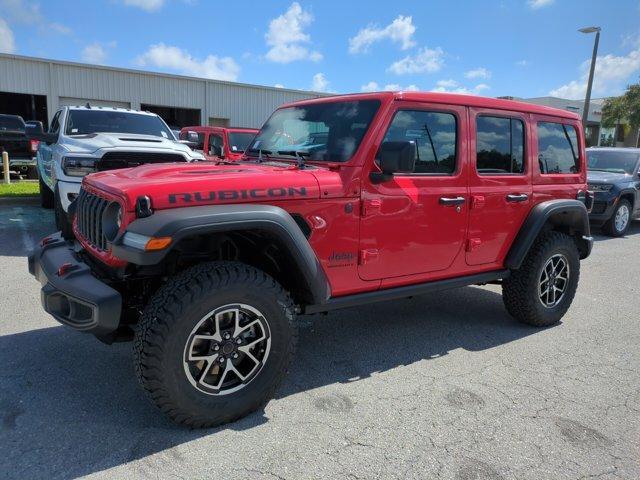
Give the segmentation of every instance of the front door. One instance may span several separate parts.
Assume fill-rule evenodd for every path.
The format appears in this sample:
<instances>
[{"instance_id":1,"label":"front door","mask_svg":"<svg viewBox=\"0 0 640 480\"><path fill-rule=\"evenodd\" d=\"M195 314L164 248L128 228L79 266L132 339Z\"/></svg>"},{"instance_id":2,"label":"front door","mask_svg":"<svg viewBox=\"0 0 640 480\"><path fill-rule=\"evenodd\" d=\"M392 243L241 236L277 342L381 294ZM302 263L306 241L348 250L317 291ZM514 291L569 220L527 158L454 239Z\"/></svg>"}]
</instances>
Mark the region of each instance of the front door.
<instances>
[{"instance_id":1,"label":"front door","mask_svg":"<svg viewBox=\"0 0 640 480\"><path fill-rule=\"evenodd\" d=\"M408 174L395 174L389 179L380 183L372 183L367 176L363 182L360 234L359 277L370 280L404 276L444 270L452 264L463 248L466 232L468 208L468 191L466 177L466 142L461 132L466 132L466 108L418 103L397 102L391 115L392 119L386 131L381 132L377 142L390 141L409 141L416 144L418 158L414 171ZM380 170L373 162L365 166L365 172Z\"/></svg>"},{"instance_id":2,"label":"front door","mask_svg":"<svg viewBox=\"0 0 640 480\"><path fill-rule=\"evenodd\" d=\"M527 144L529 137L527 126L528 115L520 113L471 108L470 113L470 170L469 175L470 197L469 238L466 250L466 260L468 265L479 265L501 262L530 210L532 202L532 181L530 155L531 150Z\"/></svg>"}]
</instances>

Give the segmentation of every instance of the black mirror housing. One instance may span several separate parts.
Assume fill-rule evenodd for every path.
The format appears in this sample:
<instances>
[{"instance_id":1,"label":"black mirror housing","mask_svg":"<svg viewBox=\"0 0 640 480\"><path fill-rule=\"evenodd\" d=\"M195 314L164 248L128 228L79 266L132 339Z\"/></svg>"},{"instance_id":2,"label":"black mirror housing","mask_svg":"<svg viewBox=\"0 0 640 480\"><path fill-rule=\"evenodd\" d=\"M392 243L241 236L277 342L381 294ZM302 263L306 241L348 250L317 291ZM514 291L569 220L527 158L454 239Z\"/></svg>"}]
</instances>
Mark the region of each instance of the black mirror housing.
<instances>
[{"instance_id":1,"label":"black mirror housing","mask_svg":"<svg viewBox=\"0 0 640 480\"><path fill-rule=\"evenodd\" d=\"M50 133L44 132L42 122L38 121L33 125L27 125L25 129L25 135L30 139L37 140L48 144L56 142L58 135Z\"/></svg>"},{"instance_id":2,"label":"black mirror housing","mask_svg":"<svg viewBox=\"0 0 640 480\"><path fill-rule=\"evenodd\" d=\"M378 152L378 162L383 174L388 175L395 173L410 173L414 171L416 158L416 143L407 141L388 141L382 143Z\"/></svg>"}]
</instances>

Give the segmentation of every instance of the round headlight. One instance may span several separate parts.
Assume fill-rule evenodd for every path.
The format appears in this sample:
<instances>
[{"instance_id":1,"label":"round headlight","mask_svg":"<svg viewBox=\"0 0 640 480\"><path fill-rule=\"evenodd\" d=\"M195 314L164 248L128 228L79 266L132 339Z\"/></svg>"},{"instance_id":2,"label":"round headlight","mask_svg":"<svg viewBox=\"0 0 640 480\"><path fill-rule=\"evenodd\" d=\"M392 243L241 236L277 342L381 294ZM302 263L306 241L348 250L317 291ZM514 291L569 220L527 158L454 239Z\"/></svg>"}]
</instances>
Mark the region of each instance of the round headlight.
<instances>
[{"instance_id":1,"label":"round headlight","mask_svg":"<svg viewBox=\"0 0 640 480\"><path fill-rule=\"evenodd\" d=\"M122 225L123 213L121 206L118 202L111 202L106 208L102 216L102 223L103 233L108 241L111 242L115 239Z\"/></svg>"}]
</instances>

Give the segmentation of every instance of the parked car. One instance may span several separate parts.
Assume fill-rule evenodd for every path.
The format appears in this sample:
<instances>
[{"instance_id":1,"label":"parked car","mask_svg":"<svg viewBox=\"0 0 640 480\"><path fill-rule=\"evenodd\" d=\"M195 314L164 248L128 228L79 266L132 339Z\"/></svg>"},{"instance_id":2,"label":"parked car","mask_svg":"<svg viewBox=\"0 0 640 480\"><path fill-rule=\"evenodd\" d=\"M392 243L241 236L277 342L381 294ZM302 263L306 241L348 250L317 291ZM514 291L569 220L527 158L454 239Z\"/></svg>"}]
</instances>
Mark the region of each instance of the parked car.
<instances>
[{"instance_id":1,"label":"parked car","mask_svg":"<svg viewBox=\"0 0 640 480\"><path fill-rule=\"evenodd\" d=\"M84 179L74 216L75 242L65 242L58 234L45 238L29 257L29 269L43 285L41 298L44 309L63 324L93 334L106 342L132 337L138 378L157 406L177 422L194 427L218 425L242 417L270 399L286 371L296 343L297 316L476 284L501 283L506 310L517 320L538 327L556 324L570 307L578 285L580 261L591 253L583 127L576 113L524 103L472 96L413 92L383 92L319 98L283 105L270 117L246 151L247 160L230 165L205 163L154 165L90 175ZM327 135L322 148L302 149L321 130ZM295 141L296 150L278 147L284 134Z\"/></svg>"},{"instance_id":2,"label":"parked car","mask_svg":"<svg viewBox=\"0 0 640 480\"><path fill-rule=\"evenodd\" d=\"M192 126L182 128L180 134L180 139L188 141L192 140L189 136L189 132L195 132L197 139L193 138L195 142L194 149L202 152L205 156L207 160L213 160L224 159L232 161L236 161L241 159L244 152L257 133L257 129L225 127Z\"/></svg>"},{"instance_id":3,"label":"parked car","mask_svg":"<svg viewBox=\"0 0 640 480\"><path fill-rule=\"evenodd\" d=\"M38 142L29 140L25 133L26 126L22 117L15 115L0 114L0 151L6 151L9 155L9 166L11 171L17 174L21 173L26 174L28 178L37 178L35 152L38 146Z\"/></svg>"},{"instance_id":4,"label":"parked car","mask_svg":"<svg viewBox=\"0 0 640 480\"><path fill-rule=\"evenodd\" d=\"M56 224L65 237L71 238L73 234L67 214L69 206L79 193L82 179L88 173L136 166L147 163L186 162L205 159L202 155L177 142L164 121L154 113L133 111L128 109L94 107L88 106L62 107L54 116L48 132L43 132L41 123L39 127L28 127L27 131L31 138L41 141L36 155L40 178L40 196L42 207L55 209Z\"/></svg>"},{"instance_id":5,"label":"parked car","mask_svg":"<svg viewBox=\"0 0 640 480\"><path fill-rule=\"evenodd\" d=\"M631 223L632 219L640 217L640 148L590 148L586 150L588 163L588 187L595 195L593 208L590 214L590 222L597 226L601 226L604 232L611 236L617 237L622 236L626 233Z\"/></svg>"}]
</instances>

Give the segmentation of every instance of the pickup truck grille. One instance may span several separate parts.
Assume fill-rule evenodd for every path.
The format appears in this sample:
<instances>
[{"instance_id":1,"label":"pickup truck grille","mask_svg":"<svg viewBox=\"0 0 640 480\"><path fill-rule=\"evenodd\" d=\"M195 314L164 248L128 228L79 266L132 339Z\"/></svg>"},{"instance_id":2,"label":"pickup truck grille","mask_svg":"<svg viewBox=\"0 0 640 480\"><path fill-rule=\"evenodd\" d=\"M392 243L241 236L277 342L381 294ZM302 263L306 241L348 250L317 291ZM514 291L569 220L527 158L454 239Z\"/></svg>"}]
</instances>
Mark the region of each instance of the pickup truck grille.
<instances>
[{"instance_id":1,"label":"pickup truck grille","mask_svg":"<svg viewBox=\"0 0 640 480\"><path fill-rule=\"evenodd\" d=\"M102 229L102 215L110 201L85 190L82 188L76 200L76 224L77 230L88 243L93 247L100 251L107 251L107 241Z\"/></svg>"},{"instance_id":2,"label":"pickup truck grille","mask_svg":"<svg viewBox=\"0 0 640 480\"><path fill-rule=\"evenodd\" d=\"M133 167L149 163L161 163L182 162L186 161L184 156L180 154L168 153L138 152L106 152L103 156L96 164L97 171L102 171L116 169Z\"/></svg>"}]
</instances>

